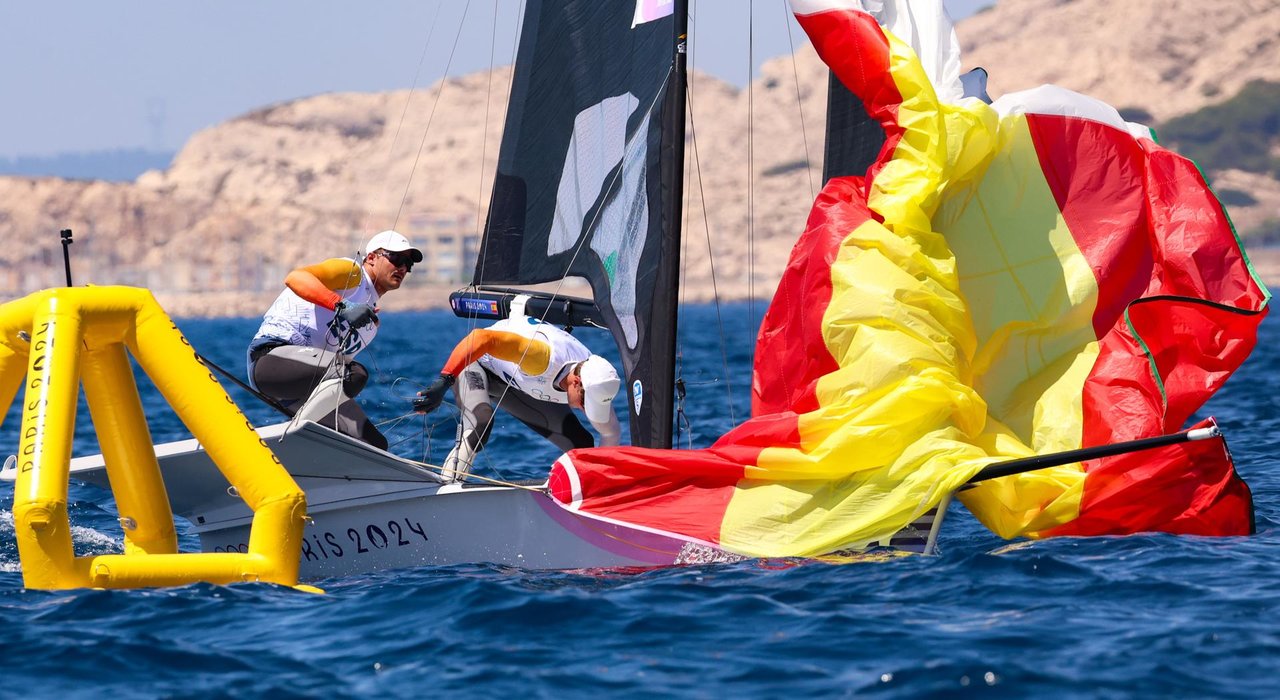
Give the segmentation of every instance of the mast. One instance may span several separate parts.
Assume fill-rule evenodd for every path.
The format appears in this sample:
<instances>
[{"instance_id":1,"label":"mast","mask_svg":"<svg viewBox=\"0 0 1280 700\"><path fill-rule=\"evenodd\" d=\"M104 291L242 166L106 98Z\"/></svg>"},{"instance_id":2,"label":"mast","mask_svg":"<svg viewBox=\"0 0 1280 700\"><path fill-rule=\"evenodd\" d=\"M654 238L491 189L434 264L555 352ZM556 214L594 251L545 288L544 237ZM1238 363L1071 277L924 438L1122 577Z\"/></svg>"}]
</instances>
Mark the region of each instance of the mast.
<instances>
[{"instance_id":1,"label":"mast","mask_svg":"<svg viewBox=\"0 0 1280 700\"><path fill-rule=\"evenodd\" d=\"M670 138L664 145L663 179L669 186L670 196L666 197L663 215L666 220L661 269L657 289L667 290L669 297L664 300L664 315L667 320L666 333L665 373L654 377L654 385L662 387L660 410L654 421L650 446L664 448L672 447L675 392L675 356L677 345L677 333L684 183L687 84L688 0L675 0L674 11L673 73L671 86L664 112L664 131Z\"/></svg>"}]
</instances>

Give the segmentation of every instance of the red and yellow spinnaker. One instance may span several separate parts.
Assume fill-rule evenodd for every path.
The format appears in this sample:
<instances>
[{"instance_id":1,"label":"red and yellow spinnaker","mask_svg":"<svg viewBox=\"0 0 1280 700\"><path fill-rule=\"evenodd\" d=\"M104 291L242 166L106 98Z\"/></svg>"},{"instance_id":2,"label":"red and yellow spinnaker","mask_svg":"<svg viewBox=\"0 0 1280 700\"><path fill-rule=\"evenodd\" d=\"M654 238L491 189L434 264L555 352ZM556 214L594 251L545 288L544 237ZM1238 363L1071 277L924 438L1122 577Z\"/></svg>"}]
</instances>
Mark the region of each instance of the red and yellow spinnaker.
<instances>
[{"instance_id":1,"label":"red and yellow spinnaker","mask_svg":"<svg viewBox=\"0 0 1280 700\"><path fill-rule=\"evenodd\" d=\"M875 16L854 0L792 0L798 18L825 62L885 130L885 144L864 177L833 178L818 197L763 323L756 347L752 417L705 450L671 451L622 448L571 451L558 461L549 477L553 498L581 514L638 525L752 556L806 556L883 542L991 462L1178 431L1251 351L1270 296L1253 274L1222 208L1192 163L1164 149L1105 104L1049 86L984 104L924 67L916 51L876 21L914 36L951 36L940 2L883 3ZM1006 477L965 492L961 498L982 522L1003 537L1160 531L1203 534L1246 534L1252 530L1252 500L1219 439Z\"/></svg>"}]
</instances>

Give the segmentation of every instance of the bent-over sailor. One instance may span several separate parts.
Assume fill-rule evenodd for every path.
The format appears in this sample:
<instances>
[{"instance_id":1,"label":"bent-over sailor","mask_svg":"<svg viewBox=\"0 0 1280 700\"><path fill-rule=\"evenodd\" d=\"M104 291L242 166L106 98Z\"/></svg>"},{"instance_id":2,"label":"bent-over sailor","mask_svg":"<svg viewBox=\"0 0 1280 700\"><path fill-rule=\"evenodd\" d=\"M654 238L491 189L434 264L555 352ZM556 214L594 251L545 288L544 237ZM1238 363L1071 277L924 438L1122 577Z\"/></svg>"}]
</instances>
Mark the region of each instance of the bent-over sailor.
<instances>
[{"instance_id":1,"label":"bent-over sailor","mask_svg":"<svg viewBox=\"0 0 1280 700\"><path fill-rule=\"evenodd\" d=\"M377 303L390 290L398 289L414 264L423 261L423 254L399 233L388 229L370 238L359 261L347 258L333 258L292 270L285 279L286 287L267 311L261 325L250 344L247 358L249 383L264 394L278 401L288 411L295 414L316 388L327 379L342 377L342 399L321 422L385 450L387 441L353 399L368 382L368 369L352 359L373 341L379 326Z\"/></svg>"},{"instance_id":2,"label":"bent-over sailor","mask_svg":"<svg viewBox=\"0 0 1280 700\"><path fill-rule=\"evenodd\" d=\"M621 384L617 372L607 360L593 353L572 335L557 327L517 313L484 329L473 330L455 347L437 379L413 401L414 410L427 414L439 406L447 389L452 386L462 416L457 443L445 461L443 474L446 480L460 479L471 470L475 457L489 439L496 405L563 450L595 446L595 440L570 409L581 408L605 446L618 446L622 429L611 404Z\"/></svg>"}]
</instances>

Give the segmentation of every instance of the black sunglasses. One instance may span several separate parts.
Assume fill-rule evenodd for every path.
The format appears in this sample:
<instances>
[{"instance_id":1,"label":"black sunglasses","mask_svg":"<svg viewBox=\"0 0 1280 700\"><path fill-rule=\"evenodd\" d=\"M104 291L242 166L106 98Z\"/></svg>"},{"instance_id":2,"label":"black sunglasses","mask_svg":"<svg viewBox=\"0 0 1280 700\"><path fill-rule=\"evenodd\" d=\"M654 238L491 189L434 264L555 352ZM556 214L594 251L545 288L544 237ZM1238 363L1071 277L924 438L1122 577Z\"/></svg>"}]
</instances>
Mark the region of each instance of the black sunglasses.
<instances>
[{"instance_id":1,"label":"black sunglasses","mask_svg":"<svg viewBox=\"0 0 1280 700\"><path fill-rule=\"evenodd\" d=\"M397 267L403 267L406 272L410 272L414 264L413 258L411 253L406 251L392 252L380 250L376 253L385 258L392 264Z\"/></svg>"}]
</instances>

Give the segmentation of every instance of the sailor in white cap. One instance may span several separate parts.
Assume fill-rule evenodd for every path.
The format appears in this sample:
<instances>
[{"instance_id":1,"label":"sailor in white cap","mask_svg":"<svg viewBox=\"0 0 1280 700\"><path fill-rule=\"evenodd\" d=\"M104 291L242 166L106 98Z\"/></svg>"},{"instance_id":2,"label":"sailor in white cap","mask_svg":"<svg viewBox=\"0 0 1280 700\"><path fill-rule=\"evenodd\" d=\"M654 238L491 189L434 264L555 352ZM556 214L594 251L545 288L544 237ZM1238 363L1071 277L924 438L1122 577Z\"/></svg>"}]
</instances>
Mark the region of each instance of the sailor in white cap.
<instances>
[{"instance_id":1,"label":"sailor in white cap","mask_svg":"<svg viewBox=\"0 0 1280 700\"><path fill-rule=\"evenodd\" d=\"M622 429L611 404L620 386L619 376L609 361L590 352L580 341L558 327L518 314L483 329L474 330L457 344L439 377L412 402L416 411L427 414L439 406L448 388L453 387L462 418L457 443L443 464L445 480L461 479L472 467L476 454L485 446L491 430L495 406L500 407L563 450L595 446L595 440L570 409L581 409L600 436L601 446L618 446Z\"/></svg>"},{"instance_id":2,"label":"sailor in white cap","mask_svg":"<svg viewBox=\"0 0 1280 700\"><path fill-rule=\"evenodd\" d=\"M287 411L296 412L323 381L341 376L344 399L335 411L319 421L383 449L388 443L355 402L348 400L360 393L368 379L368 371L352 358L371 343L378 330L377 303L389 291L399 288L414 264L423 261L423 254L397 231L387 230L374 235L364 247L361 259L333 258L292 270L285 279L286 287L265 314L263 321L249 346L247 360L250 383L259 391L279 402Z\"/></svg>"}]
</instances>

